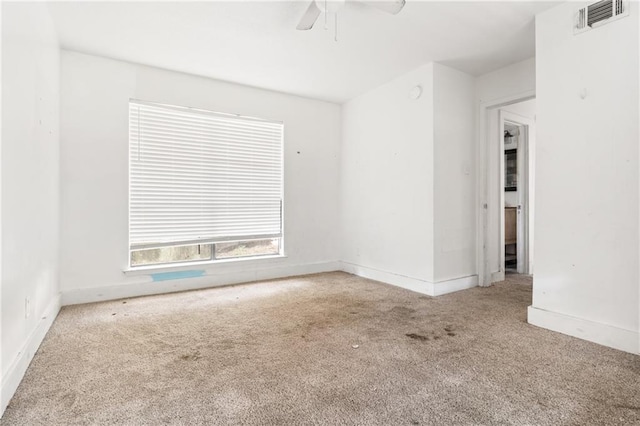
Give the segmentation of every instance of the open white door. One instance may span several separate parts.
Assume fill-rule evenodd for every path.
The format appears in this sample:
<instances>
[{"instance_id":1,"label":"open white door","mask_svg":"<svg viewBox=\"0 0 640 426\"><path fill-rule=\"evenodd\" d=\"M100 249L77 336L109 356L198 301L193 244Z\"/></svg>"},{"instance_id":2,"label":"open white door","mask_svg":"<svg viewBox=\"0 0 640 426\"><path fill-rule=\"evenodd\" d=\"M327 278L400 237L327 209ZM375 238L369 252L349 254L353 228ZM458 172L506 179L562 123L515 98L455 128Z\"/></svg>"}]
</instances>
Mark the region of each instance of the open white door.
<instances>
[{"instance_id":1,"label":"open white door","mask_svg":"<svg viewBox=\"0 0 640 426\"><path fill-rule=\"evenodd\" d=\"M517 152L518 184L519 183L517 211L517 233L519 241L517 245L517 271L520 275L528 272L527 263L528 265L528 248L529 243L527 230L528 212L527 187L528 189L527 158L528 149L527 138L529 127L526 125L518 125L519 134L518 139L519 144Z\"/></svg>"},{"instance_id":2,"label":"open white door","mask_svg":"<svg viewBox=\"0 0 640 426\"><path fill-rule=\"evenodd\" d=\"M517 212L517 272L521 274L530 274L529 259L529 169L529 133L533 123L531 119L517 114L505 111L500 111L500 134L504 134L505 122L510 123L518 127L517 168ZM501 251L500 262L504 266L505 258L504 238L505 232L504 208L501 214ZM504 190L504 158L501 165L502 174L501 186ZM501 198L501 205L504 207L504 191ZM501 152L504 152L504 141L501 144Z\"/></svg>"},{"instance_id":3,"label":"open white door","mask_svg":"<svg viewBox=\"0 0 640 426\"><path fill-rule=\"evenodd\" d=\"M505 262L506 258L505 239L505 154L505 145L504 140L506 116L504 115L509 114L505 111L499 110L498 112L499 124L497 136L499 140L498 148L499 164L499 171L498 204L500 221L499 230L499 270L496 276L492 277L492 281L503 281L505 278Z\"/></svg>"}]
</instances>

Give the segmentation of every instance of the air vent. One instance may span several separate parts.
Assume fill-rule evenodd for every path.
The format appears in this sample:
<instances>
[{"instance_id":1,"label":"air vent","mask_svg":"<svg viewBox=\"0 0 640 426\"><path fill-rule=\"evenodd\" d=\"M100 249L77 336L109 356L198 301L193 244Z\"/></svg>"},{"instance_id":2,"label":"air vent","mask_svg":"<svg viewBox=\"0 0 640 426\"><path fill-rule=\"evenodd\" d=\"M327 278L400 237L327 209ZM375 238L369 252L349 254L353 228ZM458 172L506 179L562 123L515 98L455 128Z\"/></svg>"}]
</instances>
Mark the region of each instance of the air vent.
<instances>
[{"instance_id":1,"label":"air vent","mask_svg":"<svg viewBox=\"0 0 640 426\"><path fill-rule=\"evenodd\" d=\"M574 22L574 34L581 33L605 24L629 15L629 0L602 0L590 4L581 8L576 12Z\"/></svg>"}]
</instances>

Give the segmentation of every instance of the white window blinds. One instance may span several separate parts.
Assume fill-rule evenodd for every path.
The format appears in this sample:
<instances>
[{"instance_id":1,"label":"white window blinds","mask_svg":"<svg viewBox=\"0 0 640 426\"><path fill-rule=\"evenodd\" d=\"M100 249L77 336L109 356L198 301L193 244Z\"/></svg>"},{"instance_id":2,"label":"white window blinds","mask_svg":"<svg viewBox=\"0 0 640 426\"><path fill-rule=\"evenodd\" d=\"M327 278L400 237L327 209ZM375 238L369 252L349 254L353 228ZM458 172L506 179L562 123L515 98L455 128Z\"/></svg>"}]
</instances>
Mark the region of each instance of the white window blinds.
<instances>
[{"instance_id":1,"label":"white window blinds","mask_svg":"<svg viewBox=\"0 0 640 426\"><path fill-rule=\"evenodd\" d=\"M282 226L282 188L283 174L282 159L283 127L281 123L178 107L147 103L131 100L129 106L130 174L129 237L131 248L147 248L183 244L270 238L280 237Z\"/></svg>"}]
</instances>

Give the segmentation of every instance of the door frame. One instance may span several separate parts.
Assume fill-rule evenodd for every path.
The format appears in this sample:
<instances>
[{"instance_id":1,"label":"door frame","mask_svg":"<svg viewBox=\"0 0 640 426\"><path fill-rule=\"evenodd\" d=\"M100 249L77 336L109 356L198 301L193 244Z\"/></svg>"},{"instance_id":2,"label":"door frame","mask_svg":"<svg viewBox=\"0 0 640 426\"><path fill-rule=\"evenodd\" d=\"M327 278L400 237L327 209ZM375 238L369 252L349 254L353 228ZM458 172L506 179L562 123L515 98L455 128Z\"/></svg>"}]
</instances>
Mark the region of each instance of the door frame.
<instances>
[{"instance_id":1,"label":"door frame","mask_svg":"<svg viewBox=\"0 0 640 426\"><path fill-rule=\"evenodd\" d=\"M530 234L529 230L530 204L529 184L530 133L534 123L532 119L512 112L499 110L498 114L499 120L499 135L504 134L504 123L508 122L524 129L524 133L518 141L517 161L518 175L518 193L517 226L518 243L517 248L517 273L522 274L530 274L529 260ZM504 230L504 212L505 200L504 189L500 193L500 205L504 208L500 209L500 242L500 260L502 279L504 279L505 250L504 243L505 239ZM500 158L500 188L504 188L504 154ZM504 153L504 138L500 136L500 152ZM519 243L522 239L523 244Z\"/></svg>"},{"instance_id":2,"label":"door frame","mask_svg":"<svg viewBox=\"0 0 640 426\"><path fill-rule=\"evenodd\" d=\"M478 145L476 153L476 175L477 179L476 190L476 260L479 286L490 286L492 282L491 272L487 247L488 237L488 195L489 191L488 180L489 157L488 152L488 128L487 124L488 110L536 98L535 89L487 101L480 101L477 113L477 135Z\"/></svg>"}]
</instances>

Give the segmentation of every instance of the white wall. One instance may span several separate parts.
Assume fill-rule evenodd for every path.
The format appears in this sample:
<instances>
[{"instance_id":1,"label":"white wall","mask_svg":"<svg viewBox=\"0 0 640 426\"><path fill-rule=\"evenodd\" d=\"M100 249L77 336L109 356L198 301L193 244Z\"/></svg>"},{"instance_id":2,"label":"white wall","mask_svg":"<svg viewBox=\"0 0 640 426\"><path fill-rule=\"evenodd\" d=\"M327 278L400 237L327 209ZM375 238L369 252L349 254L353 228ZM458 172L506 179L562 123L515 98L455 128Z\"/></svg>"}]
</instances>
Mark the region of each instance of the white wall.
<instances>
[{"instance_id":1,"label":"white wall","mask_svg":"<svg viewBox=\"0 0 640 426\"><path fill-rule=\"evenodd\" d=\"M54 28L43 3L20 4L14 3L2 3L2 107L1 220L2 235L1 262L1 364L2 380L0 413L3 411L18 385L34 353L59 309L58 284L59 174L59 53ZM27 298L31 301L28 310L24 303Z\"/></svg>"},{"instance_id":2,"label":"white wall","mask_svg":"<svg viewBox=\"0 0 640 426\"><path fill-rule=\"evenodd\" d=\"M480 106L486 104L498 105L505 100L534 95L535 87L535 60L531 58L474 79L465 74L439 64L432 64L432 98L430 112L434 118L413 120L407 124L397 117L405 118L409 116L407 108L411 103L405 94L416 81L411 72L344 105L342 205L344 245L343 260L371 269L393 274L386 280L395 279L394 274L435 283L477 275L476 237L479 219L476 215L477 189L476 117L487 120L479 115ZM430 161L433 172L421 171L419 176L430 177L434 199L426 204L433 214L429 219L433 247L422 265L421 276L402 263L417 264L410 258L397 259L398 251L391 250L387 241L392 241L394 230L382 226L389 238L378 241L379 248L375 255L365 248L365 255L353 245L371 241L373 236L367 234L367 224L358 220L361 214L373 216L378 215L378 210L363 207L362 199L373 198L379 189L362 191L369 179L363 178L362 168L376 171L376 164L387 164L389 156L382 152L368 150L371 145L384 147L393 132L400 132L401 138L393 138L411 144L412 138L403 135L433 133L433 146ZM489 210L489 217L497 238L490 241L494 273L499 270L499 186L498 147L487 143L487 155L495 161L489 184L495 186L495 191L490 194L495 200L495 208ZM387 198L384 191L377 202L387 205L407 205L396 198L405 193L390 191ZM405 229L410 229L423 221L426 215L418 213L421 219L417 221L406 218ZM482 135L486 143L492 130L485 124ZM410 237L399 239L410 248L414 240ZM376 219L376 234L384 220L381 216ZM364 123L377 123L366 131ZM360 194L352 199L355 187ZM417 112L422 118L427 109ZM402 165L398 165L397 170L406 172ZM489 123L497 124L497 109L495 119ZM416 187L409 181L408 188ZM372 254L372 259L361 259ZM358 235L355 241L350 241L354 235ZM420 253L415 247L410 251Z\"/></svg>"},{"instance_id":3,"label":"white wall","mask_svg":"<svg viewBox=\"0 0 640 426\"><path fill-rule=\"evenodd\" d=\"M476 78L476 99L478 103L497 102L504 99L519 95L525 95L536 89L536 67L535 58L532 58L516 63Z\"/></svg>"},{"instance_id":4,"label":"white wall","mask_svg":"<svg viewBox=\"0 0 640 426\"><path fill-rule=\"evenodd\" d=\"M430 294L438 294L475 285L475 211L473 207L475 198L473 78L449 67L431 63L418 68L343 105L343 141L341 195L342 259L347 271ZM415 101L408 94L415 85L423 86L422 96ZM438 286L443 280L448 282L446 286Z\"/></svg>"},{"instance_id":5,"label":"white wall","mask_svg":"<svg viewBox=\"0 0 640 426\"><path fill-rule=\"evenodd\" d=\"M508 105L507 105L499 109L517 114L535 121L536 109L536 102L534 98L529 100Z\"/></svg>"},{"instance_id":6,"label":"white wall","mask_svg":"<svg viewBox=\"0 0 640 426\"><path fill-rule=\"evenodd\" d=\"M385 281L403 276L419 282L432 282L434 278L433 253L434 226L433 205L434 183L433 148L433 64L428 64L370 91L343 105L341 196L342 259L350 272L377 272L388 275ZM409 92L416 84L422 87L422 96L416 100L410 99Z\"/></svg>"},{"instance_id":7,"label":"white wall","mask_svg":"<svg viewBox=\"0 0 640 426\"><path fill-rule=\"evenodd\" d=\"M566 3L540 14L536 21L538 133L536 159L536 274L534 278L533 305L529 311L529 322L538 325L631 352L639 353L639 218L639 81L639 6L633 2L630 16L576 36L572 35L571 24L576 4ZM583 100L580 95L584 89L587 96Z\"/></svg>"},{"instance_id":8,"label":"white wall","mask_svg":"<svg viewBox=\"0 0 640 426\"><path fill-rule=\"evenodd\" d=\"M339 267L338 191L341 109L338 105L112 60L62 50L61 63L61 169L62 173L61 280L64 304L223 284L335 269ZM285 123L285 204L284 239L286 258L220 263L207 267L205 277L156 282L148 275L124 276L128 264L128 103L129 98L281 120ZM187 269L206 269L201 266Z\"/></svg>"},{"instance_id":9,"label":"white wall","mask_svg":"<svg viewBox=\"0 0 640 426\"><path fill-rule=\"evenodd\" d=\"M474 78L467 74L436 63L434 67L434 166L435 171L434 218L435 269L434 274L434 282L438 282L472 276L477 273L476 262L476 213L475 209L476 185L476 173L474 89Z\"/></svg>"}]
</instances>

